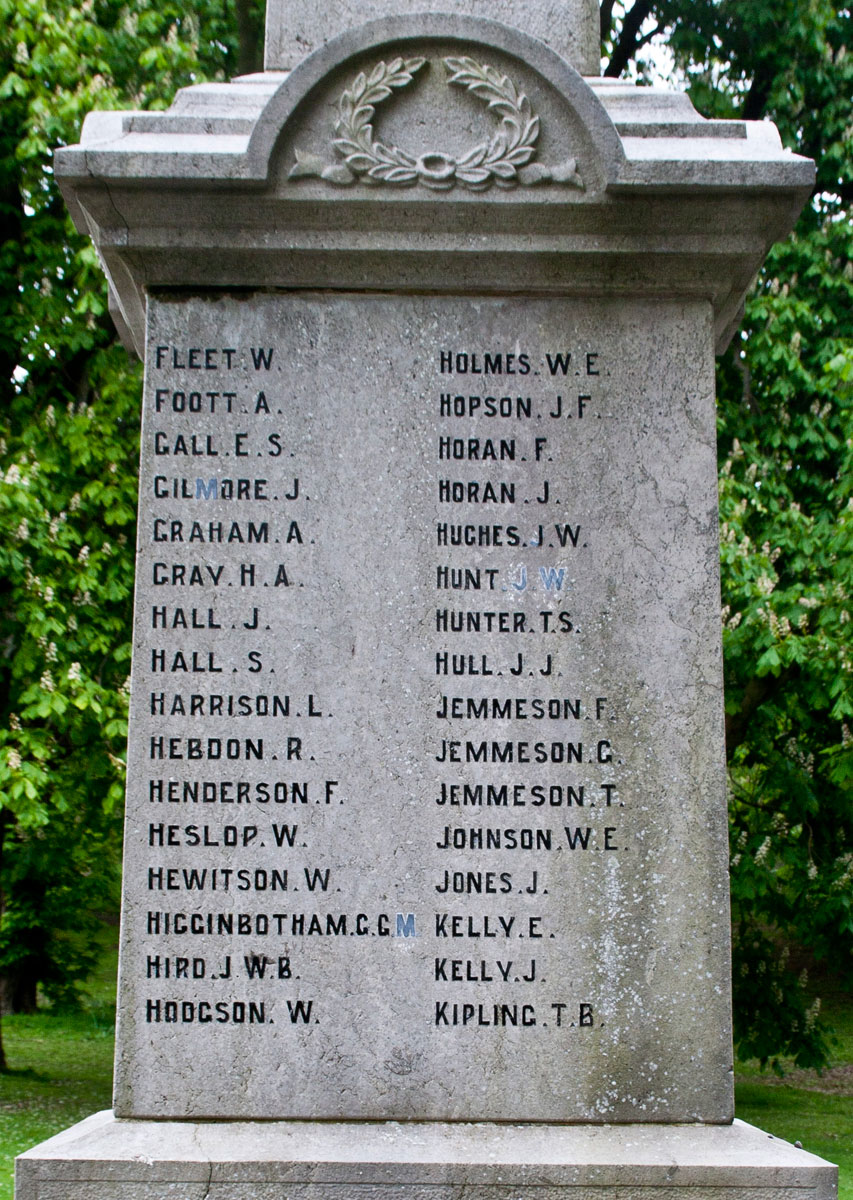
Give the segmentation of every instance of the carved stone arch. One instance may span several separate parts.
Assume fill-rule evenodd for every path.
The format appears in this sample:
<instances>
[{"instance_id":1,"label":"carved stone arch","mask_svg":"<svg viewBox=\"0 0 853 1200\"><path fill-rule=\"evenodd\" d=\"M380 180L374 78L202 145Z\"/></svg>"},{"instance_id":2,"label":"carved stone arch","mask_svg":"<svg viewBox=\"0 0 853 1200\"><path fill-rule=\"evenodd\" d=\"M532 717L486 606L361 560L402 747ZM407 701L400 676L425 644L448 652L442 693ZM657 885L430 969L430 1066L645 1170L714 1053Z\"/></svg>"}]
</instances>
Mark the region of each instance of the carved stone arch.
<instances>
[{"instance_id":1,"label":"carved stone arch","mask_svg":"<svg viewBox=\"0 0 853 1200\"><path fill-rule=\"evenodd\" d=\"M254 129L247 151L249 177L264 180L278 193L313 195L382 187L384 194L425 190L432 195L455 187L455 197L494 186L495 196L536 184L540 198L588 200L606 190L618 175L625 156L616 130L595 92L573 68L540 41L493 20L437 13L378 19L334 39L293 70L269 100ZM378 79L399 60L403 64L379 108L370 107L378 124L405 110L401 140L377 139L378 152L397 151L400 166L417 161L418 170L399 173L351 169L341 148L341 105L359 80ZM454 114L462 124L472 122L468 146L460 127L455 148L441 139L451 137ZM423 62L415 81L404 65ZM476 152L481 145L490 147L485 156ZM494 91L503 80L504 98Z\"/></svg>"}]
</instances>

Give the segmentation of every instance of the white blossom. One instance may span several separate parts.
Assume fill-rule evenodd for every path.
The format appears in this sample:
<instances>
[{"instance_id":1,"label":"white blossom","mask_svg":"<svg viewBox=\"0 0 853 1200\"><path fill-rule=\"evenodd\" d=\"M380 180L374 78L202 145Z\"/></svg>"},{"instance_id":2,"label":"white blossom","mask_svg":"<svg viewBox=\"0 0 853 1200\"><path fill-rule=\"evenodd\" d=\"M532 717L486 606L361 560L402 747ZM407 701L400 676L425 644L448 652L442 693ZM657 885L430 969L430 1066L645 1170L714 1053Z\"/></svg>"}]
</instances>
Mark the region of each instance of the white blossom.
<instances>
[{"instance_id":1,"label":"white blossom","mask_svg":"<svg viewBox=\"0 0 853 1200\"><path fill-rule=\"evenodd\" d=\"M770 837L766 837L756 852L753 860L758 864L762 863L768 856L771 846L771 841Z\"/></svg>"},{"instance_id":2,"label":"white blossom","mask_svg":"<svg viewBox=\"0 0 853 1200\"><path fill-rule=\"evenodd\" d=\"M816 998L807 1011L805 1021L805 1027L806 1031L812 1030L816 1023L820 1011L821 1003L820 998Z\"/></svg>"}]
</instances>

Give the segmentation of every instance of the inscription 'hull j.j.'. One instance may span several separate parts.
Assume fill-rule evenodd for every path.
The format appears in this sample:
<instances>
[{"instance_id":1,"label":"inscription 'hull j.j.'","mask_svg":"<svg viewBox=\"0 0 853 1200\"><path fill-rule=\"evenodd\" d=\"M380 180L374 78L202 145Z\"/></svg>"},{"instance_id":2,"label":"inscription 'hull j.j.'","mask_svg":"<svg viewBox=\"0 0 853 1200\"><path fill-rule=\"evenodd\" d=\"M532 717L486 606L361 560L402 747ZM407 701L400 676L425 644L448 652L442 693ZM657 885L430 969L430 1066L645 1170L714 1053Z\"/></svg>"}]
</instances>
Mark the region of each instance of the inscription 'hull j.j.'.
<instances>
[{"instance_id":1,"label":"inscription 'hull j.j.'","mask_svg":"<svg viewBox=\"0 0 853 1200\"><path fill-rule=\"evenodd\" d=\"M713 362L736 328L743 296L772 241L787 234L813 183L813 164L783 151L773 125L701 119L685 96L598 77L595 3L443 0L444 13L418 13L415 0L344 0L332 6L270 5L264 73L183 90L166 113L92 113L78 145L58 152L55 167L77 225L93 237L109 280L113 316L128 347L145 359L139 522L114 1112L94 1116L18 1159L18 1200L247 1200L256 1198L453 1197L477 1188L500 1200L537 1196L833 1197L836 1168L733 1119Z\"/></svg>"}]
</instances>

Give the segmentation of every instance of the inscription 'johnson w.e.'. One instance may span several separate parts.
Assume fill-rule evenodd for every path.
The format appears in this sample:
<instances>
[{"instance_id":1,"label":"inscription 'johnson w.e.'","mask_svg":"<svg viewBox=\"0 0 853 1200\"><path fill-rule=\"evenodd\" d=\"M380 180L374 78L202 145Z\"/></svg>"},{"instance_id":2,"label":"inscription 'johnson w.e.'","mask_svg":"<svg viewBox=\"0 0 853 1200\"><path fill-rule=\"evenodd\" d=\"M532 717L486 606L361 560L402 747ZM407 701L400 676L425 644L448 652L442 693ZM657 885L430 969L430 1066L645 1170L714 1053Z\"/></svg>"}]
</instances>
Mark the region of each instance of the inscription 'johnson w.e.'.
<instances>
[{"instance_id":1,"label":"inscription 'johnson w.e.'","mask_svg":"<svg viewBox=\"0 0 853 1200\"><path fill-rule=\"evenodd\" d=\"M289 178L318 177L333 185L347 186L359 181L397 186L422 185L434 190L448 190L459 184L475 192L495 185L506 188L551 182L584 189L574 157L552 167L533 162L540 123L526 95L506 76L493 67L468 57L449 57L442 60L449 74L448 84L462 87L486 102L488 109L501 116L499 131L458 158L437 148L417 156L374 139L372 126L376 104L391 96L393 90L407 86L428 60L418 57L377 63L369 76L362 71L341 95L338 102L339 117L331 146L343 161L329 163L319 155L295 149L296 162L289 172Z\"/></svg>"}]
</instances>

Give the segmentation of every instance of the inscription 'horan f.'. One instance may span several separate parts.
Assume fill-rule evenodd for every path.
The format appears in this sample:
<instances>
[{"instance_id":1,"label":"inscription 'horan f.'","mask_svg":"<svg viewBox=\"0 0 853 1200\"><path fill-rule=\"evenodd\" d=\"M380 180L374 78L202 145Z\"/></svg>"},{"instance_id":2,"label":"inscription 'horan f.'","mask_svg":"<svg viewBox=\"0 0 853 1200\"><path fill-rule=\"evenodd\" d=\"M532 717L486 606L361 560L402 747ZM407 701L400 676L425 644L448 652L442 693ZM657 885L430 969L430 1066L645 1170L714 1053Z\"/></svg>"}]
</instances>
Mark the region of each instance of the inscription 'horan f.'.
<instances>
[{"instance_id":1,"label":"inscription 'horan f.'","mask_svg":"<svg viewBox=\"0 0 853 1200\"><path fill-rule=\"evenodd\" d=\"M516 439L468 438L441 436L439 440L439 459L446 459L476 461L516 461Z\"/></svg>"}]
</instances>

